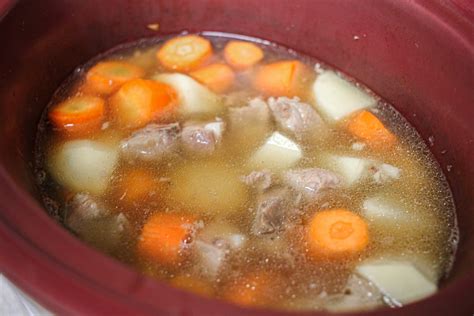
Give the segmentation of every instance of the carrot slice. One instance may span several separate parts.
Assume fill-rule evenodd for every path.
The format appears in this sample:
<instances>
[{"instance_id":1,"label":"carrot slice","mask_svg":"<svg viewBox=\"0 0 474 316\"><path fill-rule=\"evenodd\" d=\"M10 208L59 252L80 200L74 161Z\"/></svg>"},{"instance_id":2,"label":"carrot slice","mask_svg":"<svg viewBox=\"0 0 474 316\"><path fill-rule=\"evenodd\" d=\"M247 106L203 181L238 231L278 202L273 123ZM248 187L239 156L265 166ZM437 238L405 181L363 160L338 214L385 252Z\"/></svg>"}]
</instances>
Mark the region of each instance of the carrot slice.
<instances>
[{"instance_id":1,"label":"carrot slice","mask_svg":"<svg viewBox=\"0 0 474 316\"><path fill-rule=\"evenodd\" d=\"M55 106L49 113L49 118L56 128L75 134L81 134L85 132L91 132L100 128L105 114L105 109L104 100L98 97L90 96L80 96L71 98Z\"/></svg>"},{"instance_id":2,"label":"carrot slice","mask_svg":"<svg viewBox=\"0 0 474 316\"><path fill-rule=\"evenodd\" d=\"M197 278L191 276L183 275L179 275L171 280L170 283L175 287L185 290L207 297L211 297L214 291L212 287L209 283Z\"/></svg>"},{"instance_id":3,"label":"carrot slice","mask_svg":"<svg viewBox=\"0 0 474 316\"><path fill-rule=\"evenodd\" d=\"M185 254L183 251L185 243L192 237L193 231L193 224L197 219L190 215L175 213L156 213L149 218L142 229L141 234L138 240L137 249L138 253L141 257L167 265L174 265L182 262L185 258Z\"/></svg>"},{"instance_id":4,"label":"carrot slice","mask_svg":"<svg viewBox=\"0 0 474 316\"><path fill-rule=\"evenodd\" d=\"M159 62L167 69L186 72L196 68L202 64L207 58L211 56L213 51L210 41L202 37L195 35L188 35L186 36L182 36L171 39L165 42L163 46L158 50L156 55Z\"/></svg>"},{"instance_id":5,"label":"carrot slice","mask_svg":"<svg viewBox=\"0 0 474 316\"><path fill-rule=\"evenodd\" d=\"M248 68L254 65L263 59L264 55L263 50L255 44L247 42L241 41L231 41L227 43L224 49L224 57L227 63L236 69L240 70Z\"/></svg>"},{"instance_id":6,"label":"carrot slice","mask_svg":"<svg viewBox=\"0 0 474 316\"><path fill-rule=\"evenodd\" d=\"M354 213L344 209L334 209L330 210L326 210L316 213L309 223L308 236L308 242L312 251L316 256L331 257L348 257L361 253L366 247L369 240L368 228L366 223L361 217Z\"/></svg>"},{"instance_id":7,"label":"carrot slice","mask_svg":"<svg viewBox=\"0 0 474 316\"><path fill-rule=\"evenodd\" d=\"M286 96L290 97L302 95L304 88L303 82L308 71L305 65L298 61L294 60L289 60L287 61L281 61L265 65L259 68L254 79L254 85L257 90L269 96Z\"/></svg>"},{"instance_id":8,"label":"carrot slice","mask_svg":"<svg viewBox=\"0 0 474 316\"><path fill-rule=\"evenodd\" d=\"M215 92L220 93L225 91L231 87L235 79L235 75L232 69L228 66L224 64L212 64L189 73L192 77L205 85Z\"/></svg>"},{"instance_id":9,"label":"carrot slice","mask_svg":"<svg viewBox=\"0 0 474 316\"><path fill-rule=\"evenodd\" d=\"M107 95L116 91L121 85L130 80L142 77L146 73L143 69L135 65L129 63L118 61L107 61L103 62L100 62L90 69L87 73L85 90L88 92L94 92L100 94Z\"/></svg>"},{"instance_id":10,"label":"carrot slice","mask_svg":"<svg viewBox=\"0 0 474 316\"><path fill-rule=\"evenodd\" d=\"M134 79L124 84L111 98L111 109L115 120L120 126L128 128L137 128L146 124L156 118L162 117L171 112L176 104L177 95L173 88L166 84L150 80L138 79Z\"/></svg>"},{"instance_id":11,"label":"carrot slice","mask_svg":"<svg viewBox=\"0 0 474 316\"><path fill-rule=\"evenodd\" d=\"M391 133L375 115L368 111L364 110L350 118L347 127L348 131L357 137L368 142L370 145L377 146L392 146L396 141L395 135Z\"/></svg>"},{"instance_id":12,"label":"carrot slice","mask_svg":"<svg viewBox=\"0 0 474 316\"><path fill-rule=\"evenodd\" d=\"M224 289L223 298L238 305L245 306L264 306L271 302L276 286L276 281L277 277L267 272L253 271L246 274L236 280L230 284Z\"/></svg>"},{"instance_id":13,"label":"carrot slice","mask_svg":"<svg viewBox=\"0 0 474 316\"><path fill-rule=\"evenodd\" d=\"M119 199L129 205L133 205L136 203L139 205L153 197L154 201L159 198L159 194L162 188L162 183L155 179L153 175L148 171L144 169L131 169L120 178L118 182L117 195Z\"/></svg>"}]
</instances>

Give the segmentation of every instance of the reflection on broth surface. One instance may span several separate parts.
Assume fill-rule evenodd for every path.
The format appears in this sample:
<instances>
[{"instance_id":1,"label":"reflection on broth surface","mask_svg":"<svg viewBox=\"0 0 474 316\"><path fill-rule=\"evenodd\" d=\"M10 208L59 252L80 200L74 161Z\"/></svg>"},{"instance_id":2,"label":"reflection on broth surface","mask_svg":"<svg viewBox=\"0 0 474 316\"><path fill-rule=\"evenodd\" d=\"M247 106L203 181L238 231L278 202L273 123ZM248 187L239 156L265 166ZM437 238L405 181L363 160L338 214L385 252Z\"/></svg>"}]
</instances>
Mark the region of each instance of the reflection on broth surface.
<instances>
[{"instance_id":1,"label":"reflection on broth surface","mask_svg":"<svg viewBox=\"0 0 474 316\"><path fill-rule=\"evenodd\" d=\"M313 59L265 42L239 40L231 36L178 35L165 41L148 40L116 49L80 68L55 94L40 123L36 151L38 172L46 172L47 178L40 184L47 206L54 200L59 204L59 218L70 231L86 242L150 276L204 296L220 298L242 305L275 309L347 311L372 309L383 305L400 306L435 293L438 283L448 272L455 249L457 232L453 200L444 176L418 134L394 108L356 84Z\"/></svg>"}]
</instances>

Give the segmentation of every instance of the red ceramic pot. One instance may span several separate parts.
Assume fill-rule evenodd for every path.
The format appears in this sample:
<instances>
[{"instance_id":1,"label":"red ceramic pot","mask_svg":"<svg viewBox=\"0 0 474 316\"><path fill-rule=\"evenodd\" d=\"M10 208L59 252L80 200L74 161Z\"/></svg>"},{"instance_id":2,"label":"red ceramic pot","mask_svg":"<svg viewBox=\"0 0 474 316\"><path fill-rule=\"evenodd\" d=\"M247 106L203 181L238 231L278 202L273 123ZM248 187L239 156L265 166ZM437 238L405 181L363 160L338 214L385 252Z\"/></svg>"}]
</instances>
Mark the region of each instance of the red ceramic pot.
<instances>
[{"instance_id":1,"label":"red ceramic pot","mask_svg":"<svg viewBox=\"0 0 474 316\"><path fill-rule=\"evenodd\" d=\"M48 216L38 201L32 172L33 150L37 124L41 113L56 88L75 68L97 54L118 44L140 38L184 31L219 31L249 35L279 43L320 59L358 79L393 104L417 129L424 138L434 140L430 147L446 174L454 195L461 235L455 263L450 277L442 282L440 291L432 297L396 310L382 309L367 314L372 315L471 315L474 311L474 162L474 9L468 0L445 1L351 0L264 1L186 0L117 0L99 1L27 0L15 3L10 0L0 0L0 82L0 271L47 307L59 314L112 315L286 315L279 312L247 310L223 302L201 298L169 287L142 275L88 247L75 238ZM159 33L147 28L149 23L160 23Z\"/></svg>"}]
</instances>

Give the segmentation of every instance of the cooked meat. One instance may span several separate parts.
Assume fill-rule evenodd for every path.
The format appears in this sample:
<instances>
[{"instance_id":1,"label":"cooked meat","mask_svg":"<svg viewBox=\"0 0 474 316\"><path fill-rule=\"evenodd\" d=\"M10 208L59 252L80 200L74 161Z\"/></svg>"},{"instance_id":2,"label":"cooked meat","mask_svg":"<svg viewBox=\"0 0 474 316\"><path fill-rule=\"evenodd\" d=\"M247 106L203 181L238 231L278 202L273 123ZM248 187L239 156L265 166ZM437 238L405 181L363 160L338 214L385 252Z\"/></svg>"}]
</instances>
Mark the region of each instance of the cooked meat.
<instances>
[{"instance_id":1,"label":"cooked meat","mask_svg":"<svg viewBox=\"0 0 474 316\"><path fill-rule=\"evenodd\" d=\"M305 169L299 169L289 170L283 173L282 178L285 183L296 191L302 193L306 199L315 200L321 197L327 189L336 189L341 183L341 179L336 173L324 169L314 168L309 168Z\"/></svg>"},{"instance_id":2,"label":"cooked meat","mask_svg":"<svg viewBox=\"0 0 474 316\"><path fill-rule=\"evenodd\" d=\"M256 235L266 234L285 230L286 226L296 219L298 211L294 196L290 190L285 188L276 188L262 194L258 199L255 219L252 226L252 233Z\"/></svg>"},{"instance_id":3,"label":"cooked meat","mask_svg":"<svg viewBox=\"0 0 474 316\"><path fill-rule=\"evenodd\" d=\"M235 107L229 108L229 117L232 128L236 127L237 128L247 128L250 126L268 126L270 115L268 107L266 103L262 99L258 98L253 98L247 106L239 107Z\"/></svg>"},{"instance_id":4,"label":"cooked meat","mask_svg":"<svg viewBox=\"0 0 474 316\"><path fill-rule=\"evenodd\" d=\"M275 120L281 128L293 133L297 139L302 139L307 136L325 132L326 128L325 123L319 115L313 108L311 105L302 102L296 97L292 98L282 97L274 98L272 97L268 99L268 104Z\"/></svg>"},{"instance_id":5,"label":"cooked meat","mask_svg":"<svg viewBox=\"0 0 474 316\"><path fill-rule=\"evenodd\" d=\"M246 176L242 176L241 178L244 183L249 186L256 189L258 191L264 191L271 187L274 181L274 176L272 172L268 170L264 169L264 170L257 171L253 171L249 174Z\"/></svg>"},{"instance_id":6,"label":"cooked meat","mask_svg":"<svg viewBox=\"0 0 474 316\"><path fill-rule=\"evenodd\" d=\"M217 145L221 141L223 132L224 132L225 124L223 121L216 121L212 122L203 123L195 122L189 122L184 125L181 135L181 140L184 148L190 152L199 153L210 153L214 151Z\"/></svg>"},{"instance_id":7,"label":"cooked meat","mask_svg":"<svg viewBox=\"0 0 474 316\"><path fill-rule=\"evenodd\" d=\"M122 238L125 238L130 227L128 220L122 213L116 214L112 214L101 204L88 194L84 193L77 193L66 206L66 212L65 225L86 241L94 246L107 252L112 251L121 243Z\"/></svg>"},{"instance_id":8,"label":"cooked meat","mask_svg":"<svg viewBox=\"0 0 474 316\"><path fill-rule=\"evenodd\" d=\"M180 128L178 123L162 125L152 123L141 129L135 132L129 137L121 142L120 147L122 156L129 161L139 160L144 161L159 161L174 152L178 147L179 143L178 139L180 132Z\"/></svg>"}]
</instances>

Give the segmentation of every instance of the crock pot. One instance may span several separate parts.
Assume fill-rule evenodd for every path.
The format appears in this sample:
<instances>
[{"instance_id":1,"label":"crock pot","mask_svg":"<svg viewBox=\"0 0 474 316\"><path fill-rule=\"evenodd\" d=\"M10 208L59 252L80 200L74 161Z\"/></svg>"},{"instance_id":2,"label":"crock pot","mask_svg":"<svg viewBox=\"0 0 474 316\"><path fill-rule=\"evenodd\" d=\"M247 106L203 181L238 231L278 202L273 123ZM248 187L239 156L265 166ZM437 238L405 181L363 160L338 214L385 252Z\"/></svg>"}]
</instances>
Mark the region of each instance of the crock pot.
<instances>
[{"instance_id":1,"label":"crock pot","mask_svg":"<svg viewBox=\"0 0 474 316\"><path fill-rule=\"evenodd\" d=\"M370 315L471 315L474 311L474 127L474 9L468 0L445 1L351 0L238 0L173 0L114 0L100 1L28 0L22 1L0 0L0 177L0 271L25 291L54 312L63 315L289 315L283 312L245 309L224 302L198 297L153 280L90 248L71 235L46 213L40 202L33 173L33 150L37 124L41 113L57 86L80 64L115 45L141 38L181 32L218 31L248 35L269 40L318 58L356 78L392 103L416 128L425 140L429 140L430 148L447 176L456 203L460 234L459 246L451 275L441 283L439 292L428 298L399 309L382 309L366 313ZM148 24L159 24L159 30L148 28Z\"/></svg>"}]
</instances>

